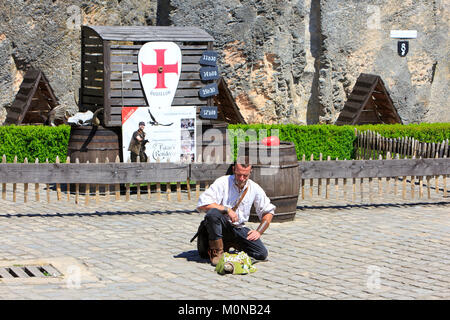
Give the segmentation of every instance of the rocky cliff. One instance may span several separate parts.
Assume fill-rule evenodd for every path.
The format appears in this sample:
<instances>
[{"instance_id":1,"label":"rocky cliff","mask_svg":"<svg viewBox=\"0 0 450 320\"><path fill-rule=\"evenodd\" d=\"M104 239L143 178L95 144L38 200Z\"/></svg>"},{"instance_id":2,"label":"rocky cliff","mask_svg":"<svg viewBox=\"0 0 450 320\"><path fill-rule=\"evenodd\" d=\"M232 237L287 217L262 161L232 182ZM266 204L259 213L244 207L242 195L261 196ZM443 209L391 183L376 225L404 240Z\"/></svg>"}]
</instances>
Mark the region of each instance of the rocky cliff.
<instances>
[{"instance_id":1,"label":"rocky cliff","mask_svg":"<svg viewBox=\"0 0 450 320\"><path fill-rule=\"evenodd\" d=\"M242 113L249 122L284 123L334 123L360 72L377 74L382 77L404 123L450 121L447 98L449 78L448 19L449 14L448 1L406 0L283 0L226 0L220 1L200 0L142 1L135 0L95 1L36 1L0 0L0 105L0 123L5 108L13 101L25 70L32 66L44 71L63 107L73 112L77 109L74 99L80 84L80 24L129 25L154 25L158 22L180 26L199 26L216 38L215 47L220 55L219 67ZM412 29L418 31L418 37L409 41L410 46L408 55L402 59L397 53L397 40L389 38L390 29Z\"/></svg>"}]
</instances>

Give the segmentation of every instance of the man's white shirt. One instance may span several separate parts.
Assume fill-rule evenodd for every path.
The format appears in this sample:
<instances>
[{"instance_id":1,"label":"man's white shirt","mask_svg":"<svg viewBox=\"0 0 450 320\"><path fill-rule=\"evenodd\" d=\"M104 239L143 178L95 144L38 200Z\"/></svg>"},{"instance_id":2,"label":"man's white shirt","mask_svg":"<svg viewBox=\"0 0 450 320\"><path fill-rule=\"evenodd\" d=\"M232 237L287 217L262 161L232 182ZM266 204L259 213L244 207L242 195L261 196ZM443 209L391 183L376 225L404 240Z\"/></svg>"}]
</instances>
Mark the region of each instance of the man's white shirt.
<instances>
[{"instance_id":1,"label":"man's white shirt","mask_svg":"<svg viewBox=\"0 0 450 320\"><path fill-rule=\"evenodd\" d=\"M197 207L208 205L212 203L216 203L230 208L234 207L239 200L244 191L248 186L248 191L236 210L238 217L238 221L233 223L237 227L242 227L249 219L251 207L254 205L257 216L261 219L264 214L269 213L273 213L276 207L272 204L262 188L256 183L250 179L248 179L246 184L241 191L235 183L235 175L230 175L228 176L223 176L215 180L213 184L199 197Z\"/></svg>"}]
</instances>

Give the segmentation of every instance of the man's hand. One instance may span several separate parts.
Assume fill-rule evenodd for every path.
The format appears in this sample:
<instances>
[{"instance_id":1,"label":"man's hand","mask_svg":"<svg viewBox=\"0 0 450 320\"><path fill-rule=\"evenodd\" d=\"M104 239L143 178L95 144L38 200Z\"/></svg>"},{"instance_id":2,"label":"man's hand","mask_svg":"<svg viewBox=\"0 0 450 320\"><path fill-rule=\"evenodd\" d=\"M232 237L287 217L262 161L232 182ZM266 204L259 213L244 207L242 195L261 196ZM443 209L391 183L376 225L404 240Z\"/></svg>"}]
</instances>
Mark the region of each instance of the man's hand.
<instances>
[{"instance_id":1,"label":"man's hand","mask_svg":"<svg viewBox=\"0 0 450 320\"><path fill-rule=\"evenodd\" d=\"M236 222L238 222L238 217L237 213L230 208L229 210L228 208L228 215L233 223Z\"/></svg>"},{"instance_id":2,"label":"man's hand","mask_svg":"<svg viewBox=\"0 0 450 320\"><path fill-rule=\"evenodd\" d=\"M247 235L247 240L254 241L258 240L261 236L261 234L256 230L250 230Z\"/></svg>"}]
</instances>

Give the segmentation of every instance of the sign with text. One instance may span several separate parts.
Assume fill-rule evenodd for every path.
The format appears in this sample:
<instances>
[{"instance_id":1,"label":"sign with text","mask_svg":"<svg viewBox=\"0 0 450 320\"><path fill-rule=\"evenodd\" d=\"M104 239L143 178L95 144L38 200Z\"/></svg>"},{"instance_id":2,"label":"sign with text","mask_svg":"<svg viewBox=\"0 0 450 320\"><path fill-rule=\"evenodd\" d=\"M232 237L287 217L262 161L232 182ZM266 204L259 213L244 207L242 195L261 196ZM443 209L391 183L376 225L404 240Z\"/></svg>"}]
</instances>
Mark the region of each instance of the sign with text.
<instances>
[{"instance_id":1,"label":"sign with text","mask_svg":"<svg viewBox=\"0 0 450 320\"><path fill-rule=\"evenodd\" d=\"M204 51L200 60L199 63L203 65L216 66L217 60L218 55L216 51L208 50L209 51Z\"/></svg>"},{"instance_id":2,"label":"sign with text","mask_svg":"<svg viewBox=\"0 0 450 320\"><path fill-rule=\"evenodd\" d=\"M218 117L218 108L215 106L206 106L200 108L200 112L199 116L204 119L217 119Z\"/></svg>"},{"instance_id":3,"label":"sign with text","mask_svg":"<svg viewBox=\"0 0 450 320\"><path fill-rule=\"evenodd\" d=\"M219 78L219 74L218 67L203 67L201 68L200 69L200 76L202 81L206 81L215 80Z\"/></svg>"},{"instance_id":4,"label":"sign with text","mask_svg":"<svg viewBox=\"0 0 450 320\"><path fill-rule=\"evenodd\" d=\"M181 49L173 42L147 42L140 49L138 55L138 66L139 74L144 93L149 107L155 108L163 108L170 107L172 103L178 84L179 78L181 73L182 59Z\"/></svg>"},{"instance_id":5,"label":"sign with text","mask_svg":"<svg viewBox=\"0 0 450 320\"><path fill-rule=\"evenodd\" d=\"M212 83L212 84L207 85L200 89L199 92L199 96L202 98L204 98L216 95L219 93L217 84L216 83Z\"/></svg>"},{"instance_id":6,"label":"sign with text","mask_svg":"<svg viewBox=\"0 0 450 320\"><path fill-rule=\"evenodd\" d=\"M134 134L139 128L139 122L143 121L145 124L145 139L149 141L143 144L149 162L187 162L191 162L195 160L196 144L196 106L176 106L164 109L155 109L148 107L122 107L122 145L123 161L127 162L131 155L128 149Z\"/></svg>"}]
</instances>

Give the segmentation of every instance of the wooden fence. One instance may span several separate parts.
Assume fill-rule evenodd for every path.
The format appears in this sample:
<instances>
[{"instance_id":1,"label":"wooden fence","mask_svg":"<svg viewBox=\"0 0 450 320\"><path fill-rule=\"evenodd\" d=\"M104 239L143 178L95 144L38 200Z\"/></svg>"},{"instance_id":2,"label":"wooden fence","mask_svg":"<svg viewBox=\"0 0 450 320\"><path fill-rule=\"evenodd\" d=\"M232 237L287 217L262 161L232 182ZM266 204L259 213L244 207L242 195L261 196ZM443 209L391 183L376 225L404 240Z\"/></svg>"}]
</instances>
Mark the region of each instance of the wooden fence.
<instances>
[{"instance_id":1,"label":"wooden fence","mask_svg":"<svg viewBox=\"0 0 450 320\"><path fill-rule=\"evenodd\" d=\"M378 159L381 155L384 159L389 151L390 154L399 154L402 159L406 157L410 158L414 157L419 158L442 158L445 156L450 159L449 139L445 140L440 143L429 143L421 142L410 137L394 138L389 138L383 137L378 133L368 130L369 131L360 132L355 129L355 134L357 137L356 144L356 159Z\"/></svg>"},{"instance_id":2,"label":"wooden fence","mask_svg":"<svg viewBox=\"0 0 450 320\"><path fill-rule=\"evenodd\" d=\"M177 201L181 201L182 184L188 200L192 200L192 192L198 198L201 190L208 188L209 184L217 178L226 174L230 167L230 163L121 163L117 158L115 162L95 163L70 163L69 157L64 164L57 159L56 163L39 163L37 159L34 163L30 163L25 159L24 163L7 163L4 156L0 168L0 182L2 186L2 199L7 200L7 184L12 184L12 201L16 202L18 193L17 184L23 184L23 194L24 202L31 201L29 184L34 185L34 199L40 202L40 190L44 184L48 202L50 202L50 189L54 188L57 195L57 201L61 201L65 192L67 201L82 203L80 195L84 195L84 203L88 205L91 200L101 201L121 200L124 194L126 202L130 200L131 188L139 201L145 193L147 199L161 200L163 195L170 201L175 193ZM429 199L433 189L447 198L447 178L450 173L450 161L447 157L436 159L400 159L399 154L393 160L388 153L388 159L370 160L333 160L329 158L325 161L306 161L305 155L299 163L299 168L301 180L300 199L317 196L329 199L332 183L336 199L355 201L358 194L370 201L377 195L382 198L384 194L400 196L405 200L408 193L412 199L423 198L425 188ZM314 160L312 155L308 160Z\"/></svg>"}]
</instances>

